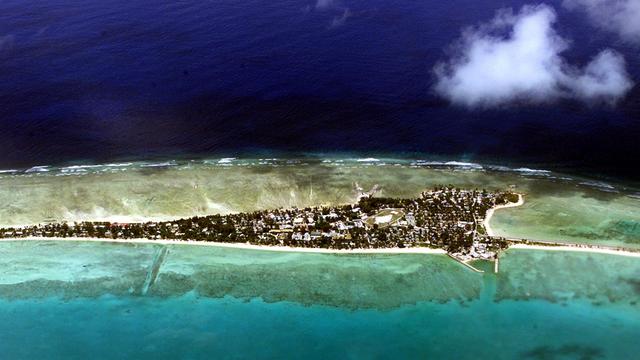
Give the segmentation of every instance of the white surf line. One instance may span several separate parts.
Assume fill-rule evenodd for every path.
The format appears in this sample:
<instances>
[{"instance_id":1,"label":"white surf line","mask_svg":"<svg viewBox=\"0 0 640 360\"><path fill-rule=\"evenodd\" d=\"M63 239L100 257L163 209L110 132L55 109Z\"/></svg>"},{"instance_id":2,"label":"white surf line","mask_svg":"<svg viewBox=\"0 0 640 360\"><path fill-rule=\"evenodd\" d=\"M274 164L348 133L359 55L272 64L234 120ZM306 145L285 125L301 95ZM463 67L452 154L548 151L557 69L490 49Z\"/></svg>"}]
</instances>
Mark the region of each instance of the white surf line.
<instances>
[{"instance_id":1,"label":"white surf line","mask_svg":"<svg viewBox=\"0 0 640 360\"><path fill-rule=\"evenodd\" d=\"M114 239L92 238L75 237L63 238L39 237L31 237L29 238L8 238L0 239L0 243L4 241L59 241L92 242L132 244L180 245L207 246L240 249L285 252L320 253L343 254L438 254L445 255L446 251L442 249L437 249L420 247L410 248L390 248L368 249L332 249L279 246L257 245L242 243L229 243L211 242L187 240L160 240L138 239Z\"/></svg>"},{"instance_id":2,"label":"white surf line","mask_svg":"<svg viewBox=\"0 0 640 360\"><path fill-rule=\"evenodd\" d=\"M493 230L490 225L490 221L495 211L496 210L500 209L516 207L520 206L524 204L524 198L522 194L518 194L518 201L515 203L511 203L503 205L499 205L492 208L487 211L483 224L484 227L488 236L495 236Z\"/></svg>"}]
</instances>

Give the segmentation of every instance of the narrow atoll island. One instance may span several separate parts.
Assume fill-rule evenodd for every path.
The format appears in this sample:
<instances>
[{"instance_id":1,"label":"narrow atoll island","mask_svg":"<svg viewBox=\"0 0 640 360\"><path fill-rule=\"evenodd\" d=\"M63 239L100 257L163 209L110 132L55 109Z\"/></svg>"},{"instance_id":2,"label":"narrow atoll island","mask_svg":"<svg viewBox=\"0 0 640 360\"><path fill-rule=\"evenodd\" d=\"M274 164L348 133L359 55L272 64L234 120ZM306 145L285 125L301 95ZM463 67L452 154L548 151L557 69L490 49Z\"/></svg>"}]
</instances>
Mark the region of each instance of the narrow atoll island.
<instances>
[{"instance_id":1,"label":"narrow atoll island","mask_svg":"<svg viewBox=\"0 0 640 360\"><path fill-rule=\"evenodd\" d=\"M55 222L35 225L0 228L0 240L58 240L136 242L167 244L193 244L281 251L385 253L437 253L446 254L475 271L482 272L469 263L475 260L495 261L494 272L498 271L499 254L510 247L535 249L597 252L638 257L640 253L633 249L587 244L547 241L496 236L490 226L489 222L495 210L524 204L524 195L511 191L494 191L461 189L451 185L435 187L422 193L416 198L375 197L380 189L377 185L367 193L356 185L358 200L346 205L264 210L223 215L196 216L168 221L127 222L88 221L78 222Z\"/></svg>"},{"instance_id":2,"label":"narrow atoll island","mask_svg":"<svg viewBox=\"0 0 640 360\"><path fill-rule=\"evenodd\" d=\"M499 252L509 247L506 239L488 234L485 226L487 217L494 208L516 204L521 200L521 195L509 191L465 190L450 186L438 186L413 199L374 197L375 190L359 194L357 203L338 206L279 209L224 215L199 216L171 221L136 223L87 222L73 223L62 222L22 227L0 229L0 238L89 238L123 240L132 239L194 241L225 243L241 243L260 246L271 246L344 250L367 249L430 248L441 249L460 261L479 259L494 260Z\"/></svg>"}]
</instances>

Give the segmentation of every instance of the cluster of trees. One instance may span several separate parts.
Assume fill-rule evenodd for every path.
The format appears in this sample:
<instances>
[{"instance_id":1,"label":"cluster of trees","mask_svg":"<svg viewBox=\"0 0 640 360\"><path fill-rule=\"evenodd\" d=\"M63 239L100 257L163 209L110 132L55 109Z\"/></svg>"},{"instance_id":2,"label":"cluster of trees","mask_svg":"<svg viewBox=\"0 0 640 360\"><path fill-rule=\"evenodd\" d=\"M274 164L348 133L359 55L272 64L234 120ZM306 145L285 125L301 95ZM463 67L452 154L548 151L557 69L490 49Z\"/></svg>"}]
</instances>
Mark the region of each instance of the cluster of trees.
<instances>
[{"instance_id":1,"label":"cluster of trees","mask_svg":"<svg viewBox=\"0 0 640 360\"><path fill-rule=\"evenodd\" d=\"M423 193L419 198L411 199L362 197L357 204L331 207L294 209L278 209L226 215L216 215L186 218L173 221L123 224L104 222L94 222L47 224L18 229L0 229L0 237L88 237L122 239L143 238L227 242L247 242L260 245L280 245L344 249L419 246L441 247L450 252L458 252L472 246L474 240L481 238L491 246L499 248L507 245L498 239L481 236L478 226L484 218L488 209L496 205L519 200L517 194L499 192L493 193L478 190L468 191L446 185ZM365 226L362 219L388 208L399 208L412 215L416 220L393 226ZM301 234L306 234L303 240Z\"/></svg>"}]
</instances>

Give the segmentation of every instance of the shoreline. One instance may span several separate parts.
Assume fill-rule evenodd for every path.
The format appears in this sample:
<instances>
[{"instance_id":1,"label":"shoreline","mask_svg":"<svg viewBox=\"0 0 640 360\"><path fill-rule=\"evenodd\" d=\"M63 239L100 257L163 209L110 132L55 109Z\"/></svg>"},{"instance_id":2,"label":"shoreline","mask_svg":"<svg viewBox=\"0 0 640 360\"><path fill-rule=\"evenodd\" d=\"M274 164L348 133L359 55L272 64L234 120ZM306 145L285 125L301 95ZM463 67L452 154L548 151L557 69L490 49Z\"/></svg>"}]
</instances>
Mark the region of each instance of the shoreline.
<instances>
[{"instance_id":1,"label":"shoreline","mask_svg":"<svg viewBox=\"0 0 640 360\"><path fill-rule=\"evenodd\" d=\"M38 225L52 223L66 222L70 224L75 222L79 223L84 222L106 222L116 224L142 224L152 222L170 222L179 219L198 216L225 215L238 213L238 211L227 211L229 212L207 213L188 215L178 215L174 216L168 215L143 217L127 215L116 215L104 217L95 217L84 219L50 221L46 222L22 224L0 224L0 228L25 228Z\"/></svg>"},{"instance_id":2,"label":"shoreline","mask_svg":"<svg viewBox=\"0 0 640 360\"><path fill-rule=\"evenodd\" d=\"M512 203L504 205L499 205L492 208L487 211L485 218L483 221L483 225L488 236L495 236L494 232L490 225L490 221L494 214L495 210L516 207L520 206L524 204L524 199L523 195L518 193L518 200L516 203Z\"/></svg>"},{"instance_id":3,"label":"shoreline","mask_svg":"<svg viewBox=\"0 0 640 360\"><path fill-rule=\"evenodd\" d=\"M448 255L446 251L442 249L427 248L423 247L405 248L356 249L347 250L335 249L258 245L242 243L230 243L195 241L185 240L160 240L138 239L119 239L85 238L72 237L68 238L59 238L44 237L40 238L6 238L0 239L0 243L5 242L61 241L62 242L90 242L120 244L169 245L204 246L235 249L280 252L339 254L415 254ZM513 244L506 251L511 249L522 250L557 251L583 252L632 257L640 258L640 251L636 252L623 249L608 249L583 246L583 244L549 245Z\"/></svg>"},{"instance_id":4,"label":"shoreline","mask_svg":"<svg viewBox=\"0 0 640 360\"><path fill-rule=\"evenodd\" d=\"M558 245L551 245L548 246L544 245L518 244L513 244L506 250L514 249L529 250L552 251L582 252L622 256L633 257L640 258L640 252L636 252L622 249L609 249L589 247L576 244Z\"/></svg>"},{"instance_id":5,"label":"shoreline","mask_svg":"<svg viewBox=\"0 0 640 360\"><path fill-rule=\"evenodd\" d=\"M213 213L207 213L187 215L181 215L171 216L169 215L144 217L127 215L115 215L103 217L95 217L88 219L76 219L72 221L61 220L58 222L66 222L70 223L77 222L104 222L126 224L156 222L170 222L182 218L186 218L196 216L200 216L204 217L214 215L224 215L241 213L241 211L232 210L228 209L228 211ZM524 204L524 197L520 194L518 194L519 198L518 202L504 205L499 205L488 210L483 224L489 236L494 236L490 227L489 222L495 210L498 209L514 207ZM27 224L0 224L0 228L24 228L40 224L29 223Z\"/></svg>"},{"instance_id":6,"label":"shoreline","mask_svg":"<svg viewBox=\"0 0 640 360\"><path fill-rule=\"evenodd\" d=\"M40 237L42 238L6 238L0 239L0 243L5 242L24 241L22 242L35 241L58 241L81 242L115 243L126 244L188 245L195 246L206 246L250 250L255 250L279 252L323 253L334 254L432 254L447 255L446 251L442 249L427 248L423 247L405 248L356 249L348 250L317 248L312 248L279 246L257 245L242 243L231 243L179 240L122 239L86 238L75 237L62 238Z\"/></svg>"}]
</instances>

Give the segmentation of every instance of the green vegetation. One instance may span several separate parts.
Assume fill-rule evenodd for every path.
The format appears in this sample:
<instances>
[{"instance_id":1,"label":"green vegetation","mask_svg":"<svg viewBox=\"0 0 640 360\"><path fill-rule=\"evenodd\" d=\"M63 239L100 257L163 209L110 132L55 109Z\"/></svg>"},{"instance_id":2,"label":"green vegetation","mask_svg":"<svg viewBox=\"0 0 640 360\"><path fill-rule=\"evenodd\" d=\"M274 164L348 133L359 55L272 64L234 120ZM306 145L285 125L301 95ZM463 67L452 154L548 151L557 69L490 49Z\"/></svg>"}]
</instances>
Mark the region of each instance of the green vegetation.
<instances>
[{"instance_id":1,"label":"green vegetation","mask_svg":"<svg viewBox=\"0 0 640 360\"><path fill-rule=\"evenodd\" d=\"M144 238L154 240L166 239L304 247L341 249L413 247L422 246L442 248L455 255L489 259L495 256L495 252L508 246L504 239L486 236L482 224L488 210L493 207L518 198L517 194L506 192L492 192L473 190L463 190L450 186L441 186L422 193L420 197L413 199L361 197L357 204L328 207L314 207L270 210L224 215L199 216L164 222L126 223L92 222L47 224L21 228L10 228L0 229L0 237L9 238L32 237L84 237L122 239Z\"/></svg>"}]
</instances>

